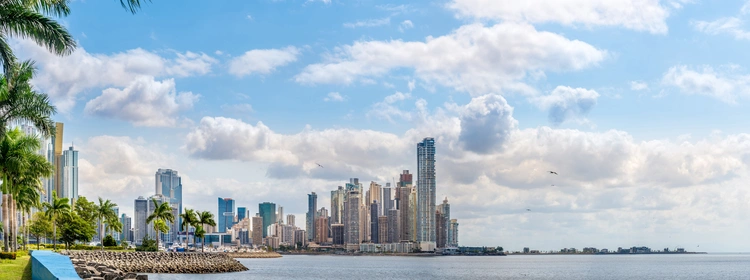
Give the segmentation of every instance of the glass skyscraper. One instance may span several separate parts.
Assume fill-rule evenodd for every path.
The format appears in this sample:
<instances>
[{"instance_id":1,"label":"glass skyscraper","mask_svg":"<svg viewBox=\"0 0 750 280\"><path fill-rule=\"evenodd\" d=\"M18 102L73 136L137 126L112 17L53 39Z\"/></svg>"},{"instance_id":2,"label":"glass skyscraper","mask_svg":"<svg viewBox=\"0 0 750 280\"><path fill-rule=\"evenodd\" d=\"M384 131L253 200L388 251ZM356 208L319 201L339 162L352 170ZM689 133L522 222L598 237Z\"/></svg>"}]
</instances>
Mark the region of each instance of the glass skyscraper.
<instances>
[{"instance_id":1,"label":"glass skyscraper","mask_svg":"<svg viewBox=\"0 0 750 280\"><path fill-rule=\"evenodd\" d=\"M170 169L158 169L155 175L155 193L160 194L169 199L170 204L177 205L179 214L183 214L182 191L181 178L178 174L178 171ZM175 217L178 225L181 224L181 217Z\"/></svg>"},{"instance_id":2,"label":"glass skyscraper","mask_svg":"<svg viewBox=\"0 0 750 280\"><path fill-rule=\"evenodd\" d=\"M62 156L63 160L62 175L62 186L61 190L62 192L58 194L58 197L62 197L69 198L72 204L78 197L78 151L74 150L72 146L68 148L70 149L64 151Z\"/></svg>"},{"instance_id":3,"label":"glass skyscraper","mask_svg":"<svg viewBox=\"0 0 750 280\"><path fill-rule=\"evenodd\" d=\"M243 219L247 217L247 211L246 207L237 207L237 212L238 222L243 220Z\"/></svg>"},{"instance_id":4,"label":"glass skyscraper","mask_svg":"<svg viewBox=\"0 0 750 280\"><path fill-rule=\"evenodd\" d=\"M435 222L436 204L435 152L435 142L434 138L424 138L423 141L417 144L417 172L418 177L417 188L417 242L436 242L436 226Z\"/></svg>"},{"instance_id":5,"label":"glass skyscraper","mask_svg":"<svg viewBox=\"0 0 750 280\"><path fill-rule=\"evenodd\" d=\"M276 216L276 204L268 202L264 202L259 205L259 215L261 216L263 225L262 231L263 233L262 237L264 238L268 236L268 226L272 225L277 220L275 216Z\"/></svg>"},{"instance_id":6,"label":"glass skyscraper","mask_svg":"<svg viewBox=\"0 0 750 280\"><path fill-rule=\"evenodd\" d=\"M306 231L309 242L315 240L315 225L317 206L317 196L315 192L310 193L312 194L308 194L308 210L306 218Z\"/></svg>"},{"instance_id":7,"label":"glass skyscraper","mask_svg":"<svg viewBox=\"0 0 750 280\"><path fill-rule=\"evenodd\" d=\"M235 201L231 198L224 198L218 197L218 220L219 218L218 224L219 228L218 228L217 232L227 232L227 228L228 228L234 225L234 220L235 212L234 214L235 205Z\"/></svg>"}]
</instances>

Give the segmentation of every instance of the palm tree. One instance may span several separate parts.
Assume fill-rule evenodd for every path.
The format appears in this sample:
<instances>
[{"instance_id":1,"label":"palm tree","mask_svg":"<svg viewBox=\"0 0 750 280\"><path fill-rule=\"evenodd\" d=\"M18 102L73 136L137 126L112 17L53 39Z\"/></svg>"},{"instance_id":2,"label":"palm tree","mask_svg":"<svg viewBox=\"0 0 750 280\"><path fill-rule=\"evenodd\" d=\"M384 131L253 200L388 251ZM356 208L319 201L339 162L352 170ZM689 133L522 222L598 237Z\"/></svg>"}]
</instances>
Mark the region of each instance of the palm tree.
<instances>
[{"instance_id":1,"label":"palm tree","mask_svg":"<svg viewBox=\"0 0 750 280\"><path fill-rule=\"evenodd\" d=\"M147 217L146 223L150 223L154 221L153 225L156 232L157 232L156 241L157 249L159 245L159 233L166 232L163 227L158 224L166 224L166 220L173 224L175 218L171 207L168 202L159 203L155 198L151 198L154 205L154 210L152 214Z\"/></svg>"},{"instance_id":2,"label":"palm tree","mask_svg":"<svg viewBox=\"0 0 750 280\"><path fill-rule=\"evenodd\" d=\"M45 215L50 218L53 225L53 247L56 251L56 245L57 241L56 234L56 221L58 217L70 215L70 206L68 198L58 198L54 190L52 193L52 203L44 202L45 211Z\"/></svg>"},{"instance_id":3,"label":"palm tree","mask_svg":"<svg viewBox=\"0 0 750 280\"><path fill-rule=\"evenodd\" d=\"M109 199L105 201L99 196L99 205L97 205L95 211L95 215L98 221L99 225L100 238L101 246L101 250L104 250L103 240L104 230L105 232L104 225L105 221L117 220L116 214L112 208L117 207L117 204L112 202Z\"/></svg>"},{"instance_id":4,"label":"palm tree","mask_svg":"<svg viewBox=\"0 0 750 280\"><path fill-rule=\"evenodd\" d=\"M185 231L187 236L187 243L189 246L189 227L197 225L198 220L196 214L195 210L186 208L183 214L179 214L182 221L180 227L180 231ZM194 244L195 242L195 237L194 239Z\"/></svg>"},{"instance_id":5,"label":"palm tree","mask_svg":"<svg viewBox=\"0 0 750 280\"><path fill-rule=\"evenodd\" d=\"M196 225L195 231L194 234L194 244L195 242L195 238L199 238L203 239L205 236L205 231L201 225ZM203 250L203 246L202 244L202 248Z\"/></svg>"},{"instance_id":6,"label":"palm tree","mask_svg":"<svg viewBox=\"0 0 750 280\"><path fill-rule=\"evenodd\" d=\"M122 232L122 228L123 226L119 219L115 216L114 215L105 220L105 231L120 232ZM102 245L103 243L103 238L102 240Z\"/></svg>"},{"instance_id":7,"label":"palm tree","mask_svg":"<svg viewBox=\"0 0 750 280\"><path fill-rule=\"evenodd\" d=\"M45 47L50 51L58 55L65 55L70 53L76 48L76 43L73 38L63 26L54 20L46 16L44 13L60 16L66 15L70 12L67 6L67 0L0 0L0 36L0 62L3 66L5 73L9 73L16 61L15 55L7 41L8 37L28 38ZM128 0L132 2L136 0Z\"/></svg>"},{"instance_id":8,"label":"palm tree","mask_svg":"<svg viewBox=\"0 0 750 280\"><path fill-rule=\"evenodd\" d=\"M215 223L214 217L212 213L208 211L201 211L197 213L198 219L197 223L201 224L201 229L204 229L206 225L215 226L216 226L216 221ZM205 242L205 238L202 238L202 253L204 250ZM204 232L205 234L205 229Z\"/></svg>"},{"instance_id":9,"label":"palm tree","mask_svg":"<svg viewBox=\"0 0 750 280\"><path fill-rule=\"evenodd\" d=\"M35 189L31 187L24 187L19 190L15 200L17 206L21 210L22 218L22 227L24 230L24 242L23 247L25 251L28 243L28 227L26 223L27 219L27 215L31 213L31 208L38 208L41 206L40 199L40 192Z\"/></svg>"},{"instance_id":10,"label":"palm tree","mask_svg":"<svg viewBox=\"0 0 750 280\"><path fill-rule=\"evenodd\" d=\"M0 137L6 134L10 123L14 120L24 120L28 122L38 129L41 136L47 138L54 135L55 131L55 124L51 117L56 113L56 108L51 103L47 94L37 92L32 88L31 81L35 73L34 61L25 61L13 65L8 73L7 71L0 81Z\"/></svg>"}]
</instances>

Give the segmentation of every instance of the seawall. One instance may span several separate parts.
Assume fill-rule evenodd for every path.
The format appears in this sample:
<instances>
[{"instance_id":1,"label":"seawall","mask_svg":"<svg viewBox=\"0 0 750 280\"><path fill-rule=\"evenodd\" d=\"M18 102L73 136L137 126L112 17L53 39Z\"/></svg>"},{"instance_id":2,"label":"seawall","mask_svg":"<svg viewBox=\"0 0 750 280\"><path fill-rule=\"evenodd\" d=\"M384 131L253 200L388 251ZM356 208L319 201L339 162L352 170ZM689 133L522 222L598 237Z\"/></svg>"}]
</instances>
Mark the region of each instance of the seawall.
<instances>
[{"instance_id":1,"label":"seawall","mask_svg":"<svg viewBox=\"0 0 750 280\"><path fill-rule=\"evenodd\" d=\"M81 279L75 270L72 262L69 257L49 251L41 251L37 250L31 252L32 280L64 280Z\"/></svg>"},{"instance_id":2,"label":"seawall","mask_svg":"<svg viewBox=\"0 0 750 280\"><path fill-rule=\"evenodd\" d=\"M238 261L227 255L219 253L208 253L160 252L118 252L96 251L69 251L65 253L76 262L92 263L112 268L127 273L163 273L196 274L238 272L249 270Z\"/></svg>"}]
</instances>

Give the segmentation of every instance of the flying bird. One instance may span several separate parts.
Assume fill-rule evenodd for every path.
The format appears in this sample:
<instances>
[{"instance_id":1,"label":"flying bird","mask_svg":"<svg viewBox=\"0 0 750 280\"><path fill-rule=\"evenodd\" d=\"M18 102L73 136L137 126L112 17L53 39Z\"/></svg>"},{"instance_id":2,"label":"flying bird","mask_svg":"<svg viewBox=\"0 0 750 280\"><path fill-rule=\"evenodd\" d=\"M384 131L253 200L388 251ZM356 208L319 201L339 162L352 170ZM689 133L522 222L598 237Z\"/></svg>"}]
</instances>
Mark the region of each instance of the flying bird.
<instances>
[{"instance_id":1,"label":"flying bird","mask_svg":"<svg viewBox=\"0 0 750 280\"><path fill-rule=\"evenodd\" d=\"M526 209L528 211L532 211L530 209Z\"/></svg>"},{"instance_id":2,"label":"flying bird","mask_svg":"<svg viewBox=\"0 0 750 280\"><path fill-rule=\"evenodd\" d=\"M317 163L315 164L321 168L323 168L323 166Z\"/></svg>"},{"instance_id":3,"label":"flying bird","mask_svg":"<svg viewBox=\"0 0 750 280\"><path fill-rule=\"evenodd\" d=\"M554 171L547 171L551 174L553 174L557 175L558 173Z\"/></svg>"}]
</instances>

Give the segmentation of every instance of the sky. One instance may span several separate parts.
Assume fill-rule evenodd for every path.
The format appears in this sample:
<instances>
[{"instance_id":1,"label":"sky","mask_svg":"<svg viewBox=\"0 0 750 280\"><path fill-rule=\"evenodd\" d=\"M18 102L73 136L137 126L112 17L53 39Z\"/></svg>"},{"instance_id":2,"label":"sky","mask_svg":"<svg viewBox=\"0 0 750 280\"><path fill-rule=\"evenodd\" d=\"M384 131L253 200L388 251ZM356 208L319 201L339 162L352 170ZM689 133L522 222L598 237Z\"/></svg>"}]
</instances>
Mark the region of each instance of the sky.
<instances>
[{"instance_id":1,"label":"sky","mask_svg":"<svg viewBox=\"0 0 750 280\"><path fill-rule=\"evenodd\" d=\"M60 19L79 43L73 54L57 57L26 39L15 38L11 43L19 58L36 60L35 88L50 95L59 112L54 119L65 124L64 142L80 151L79 192L81 196L110 198L131 217L135 197L153 195L157 168L174 168L182 175L184 207L217 212L217 197L230 197L254 212L264 200L277 203L303 226L308 192L318 192L318 205L330 209L330 191L355 177L368 184L393 182L404 169L416 173L416 143L427 137L436 138L437 203L448 197L452 218L459 219L459 244L469 246L502 246L508 250L643 246L719 252L748 252L750 134L746 133L750 92L750 24L750 2L693 0L590 0L530 1L456 0L418 1L331 0L183 1L179 6L170 1L154 0L133 16L114 1L73 1L70 16Z\"/></svg>"}]
</instances>

